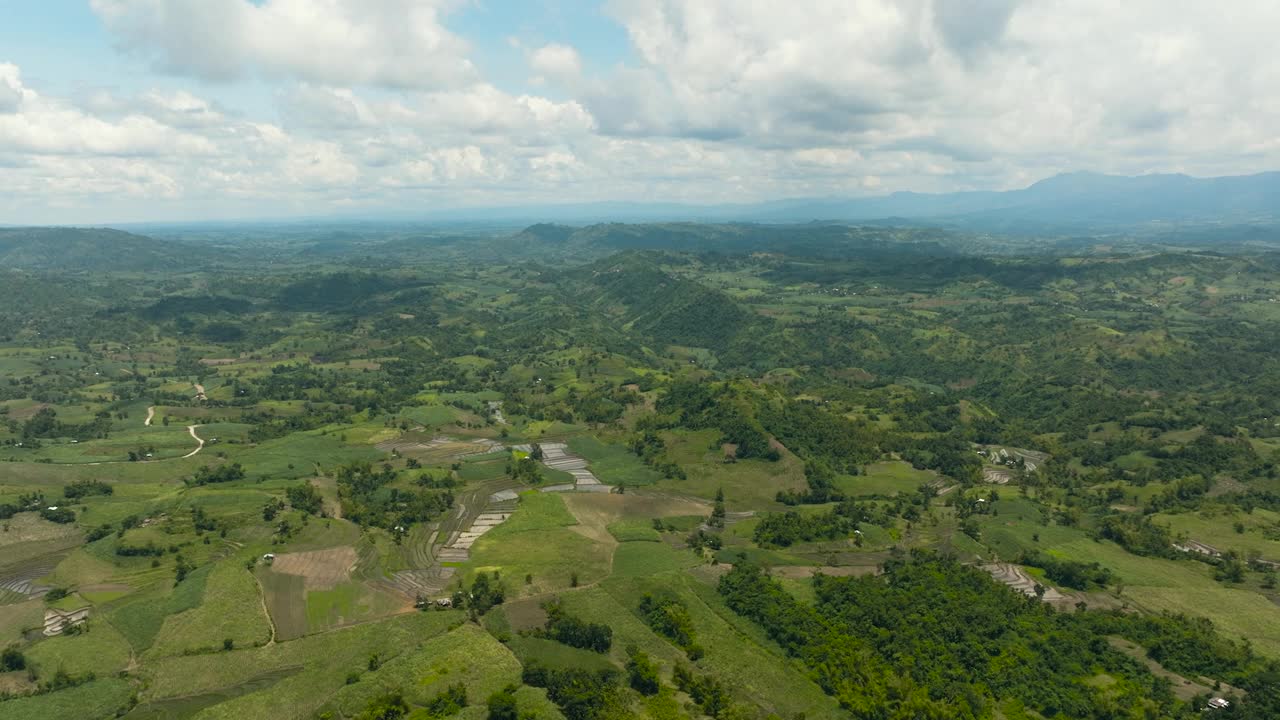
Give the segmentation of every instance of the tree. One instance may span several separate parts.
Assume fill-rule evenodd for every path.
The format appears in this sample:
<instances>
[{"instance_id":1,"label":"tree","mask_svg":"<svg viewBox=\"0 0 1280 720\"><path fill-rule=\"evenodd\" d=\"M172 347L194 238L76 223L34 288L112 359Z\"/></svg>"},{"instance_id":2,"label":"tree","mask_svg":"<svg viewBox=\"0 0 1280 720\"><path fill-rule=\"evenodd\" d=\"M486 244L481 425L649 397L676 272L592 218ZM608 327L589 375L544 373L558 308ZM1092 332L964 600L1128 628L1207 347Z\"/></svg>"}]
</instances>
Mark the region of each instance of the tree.
<instances>
[{"instance_id":1,"label":"tree","mask_svg":"<svg viewBox=\"0 0 1280 720\"><path fill-rule=\"evenodd\" d=\"M181 554L176 557L175 572L175 584L181 583L196 566L191 563Z\"/></svg>"},{"instance_id":2,"label":"tree","mask_svg":"<svg viewBox=\"0 0 1280 720\"><path fill-rule=\"evenodd\" d=\"M487 700L488 712L488 720L516 720L519 716L517 702L515 695L517 689L515 685L508 685L502 689L492 694Z\"/></svg>"},{"instance_id":3,"label":"tree","mask_svg":"<svg viewBox=\"0 0 1280 720\"><path fill-rule=\"evenodd\" d=\"M648 655L634 646L627 647L628 660L626 667L630 686L638 692L644 695L653 695L658 693L662 687L656 666L651 660Z\"/></svg>"},{"instance_id":4,"label":"tree","mask_svg":"<svg viewBox=\"0 0 1280 720\"><path fill-rule=\"evenodd\" d=\"M25 656L16 646L9 646L0 655L0 669L8 672L24 670L27 666Z\"/></svg>"},{"instance_id":5,"label":"tree","mask_svg":"<svg viewBox=\"0 0 1280 720\"><path fill-rule=\"evenodd\" d=\"M315 487L308 483L303 483L298 485L287 488L286 493L289 504L295 509L310 515L320 515L323 505L323 499Z\"/></svg>"},{"instance_id":6,"label":"tree","mask_svg":"<svg viewBox=\"0 0 1280 720\"><path fill-rule=\"evenodd\" d=\"M466 686L462 683L453 683L433 698L427 705L427 716L434 718L442 718L454 715L461 711L467 704Z\"/></svg>"},{"instance_id":7,"label":"tree","mask_svg":"<svg viewBox=\"0 0 1280 720\"><path fill-rule=\"evenodd\" d=\"M717 490L713 510L708 520L708 526L715 528L724 528L726 513L724 499L723 488Z\"/></svg>"},{"instance_id":8,"label":"tree","mask_svg":"<svg viewBox=\"0 0 1280 720\"><path fill-rule=\"evenodd\" d=\"M356 720L398 720L408 715L409 707L400 692L395 692L375 698L369 702L365 710L356 716Z\"/></svg>"}]
</instances>

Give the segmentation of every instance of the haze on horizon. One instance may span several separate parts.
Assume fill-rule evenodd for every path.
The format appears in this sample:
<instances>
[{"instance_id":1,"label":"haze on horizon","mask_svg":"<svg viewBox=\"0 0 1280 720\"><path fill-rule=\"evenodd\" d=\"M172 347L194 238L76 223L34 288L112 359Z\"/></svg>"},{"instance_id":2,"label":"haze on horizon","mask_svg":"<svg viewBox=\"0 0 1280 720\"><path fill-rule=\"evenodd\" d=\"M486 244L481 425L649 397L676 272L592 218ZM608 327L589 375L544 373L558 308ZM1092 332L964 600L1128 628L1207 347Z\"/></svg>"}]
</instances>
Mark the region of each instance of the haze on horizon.
<instances>
[{"instance_id":1,"label":"haze on horizon","mask_svg":"<svg viewBox=\"0 0 1280 720\"><path fill-rule=\"evenodd\" d=\"M786 198L1015 189L1060 172L1244 174L1280 168L1279 59L1272 50L1280 3L1240 0L1226 7L1186 0L1126 2L1027 0L799 0L785 4L739 0L546 0L534 2L491 0L0 0L0 224L84 223L403 213L453 208L599 201L738 203Z\"/></svg>"}]
</instances>

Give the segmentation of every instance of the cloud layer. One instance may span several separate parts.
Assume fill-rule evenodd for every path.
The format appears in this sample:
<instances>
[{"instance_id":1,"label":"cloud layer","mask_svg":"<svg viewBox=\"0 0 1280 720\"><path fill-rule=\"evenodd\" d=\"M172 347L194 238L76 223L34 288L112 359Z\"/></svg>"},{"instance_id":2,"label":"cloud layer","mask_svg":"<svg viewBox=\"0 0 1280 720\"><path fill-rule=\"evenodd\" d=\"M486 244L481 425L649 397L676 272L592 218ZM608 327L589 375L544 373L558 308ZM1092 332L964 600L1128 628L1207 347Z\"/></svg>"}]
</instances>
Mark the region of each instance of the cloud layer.
<instances>
[{"instance_id":1,"label":"cloud layer","mask_svg":"<svg viewBox=\"0 0 1280 720\"><path fill-rule=\"evenodd\" d=\"M523 45L525 88L501 87L475 63L475 40L449 29L465 5L447 0L95 0L90 5L123 54L155 73L183 78L184 90L49 97L23 78L40 70L0 64L0 221L165 217L322 214L341 207L372 212L446 206L604 200L744 201L778 197L1015 187L1063 170L1233 174L1280 166L1280 59L1272 51L1271 29L1280 25L1280 4L1242 0L1225 7L1188 0L975 0L969 3L929 0L611 0L604 9L631 39L627 61L599 63L568 39ZM217 89L264 82L273 90L274 113L253 117L210 101Z\"/></svg>"}]
</instances>

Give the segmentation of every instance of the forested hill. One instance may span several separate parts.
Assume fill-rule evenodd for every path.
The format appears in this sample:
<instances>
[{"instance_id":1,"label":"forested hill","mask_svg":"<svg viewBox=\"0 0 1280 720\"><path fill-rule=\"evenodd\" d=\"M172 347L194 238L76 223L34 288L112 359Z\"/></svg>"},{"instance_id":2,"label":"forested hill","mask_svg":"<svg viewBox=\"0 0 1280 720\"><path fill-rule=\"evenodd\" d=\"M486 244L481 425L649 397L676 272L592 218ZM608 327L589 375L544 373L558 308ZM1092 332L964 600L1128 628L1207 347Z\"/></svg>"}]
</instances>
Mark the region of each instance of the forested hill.
<instances>
[{"instance_id":1,"label":"forested hill","mask_svg":"<svg viewBox=\"0 0 1280 720\"><path fill-rule=\"evenodd\" d=\"M626 252L589 266L573 274L578 283L570 287L598 309L616 319L618 325L654 341L660 346L673 345L699 347L722 351L757 331L764 331L768 322L724 293L706 287L694 281L677 277L663 271L653 256L644 253Z\"/></svg>"},{"instance_id":2,"label":"forested hill","mask_svg":"<svg viewBox=\"0 0 1280 720\"><path fill-rule=\"evenodd\" d=\"M210 254L198 247L182 245L117 230L100 228L41 228L0 228L0 267L13 270L45 271L50 270L73 271L177 270L210 259Z\"/></svg>"}]
</instances>

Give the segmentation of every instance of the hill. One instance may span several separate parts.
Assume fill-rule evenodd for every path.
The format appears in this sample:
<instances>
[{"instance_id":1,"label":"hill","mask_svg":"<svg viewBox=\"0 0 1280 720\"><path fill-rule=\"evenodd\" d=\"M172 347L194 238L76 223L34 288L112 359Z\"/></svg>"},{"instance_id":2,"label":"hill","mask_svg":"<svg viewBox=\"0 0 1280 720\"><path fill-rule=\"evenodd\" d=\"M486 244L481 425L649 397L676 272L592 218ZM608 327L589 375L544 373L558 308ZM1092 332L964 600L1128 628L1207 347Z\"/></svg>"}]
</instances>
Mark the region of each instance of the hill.
<instances>
[{"instance_id":1,"label":"hill","mask_svg":"<svg viewBox=\"0 0 1280 720\"><path fill-rule=\"evenodd\" d=\"M653 259L640 253L624 253L588 267L589 278L583 291L583 297L615 318L620 327L652 339L661 345L677 345L723 350L766 322L724 293L706 287L694 281L677 277L663 271Z\"/></svg>"},{"instance_id":2,"label":"hill","mask_svg":"<svg viewBox=\"0 0 1280 720\"><path fill-rule=\"evenodd\" d=\"M102 228L38 228L0 228L0 265L12 270L115 271L177 269L210 259L210 254L199 248L180 245L122 231Z\"/></svg>"}]
</instances>

